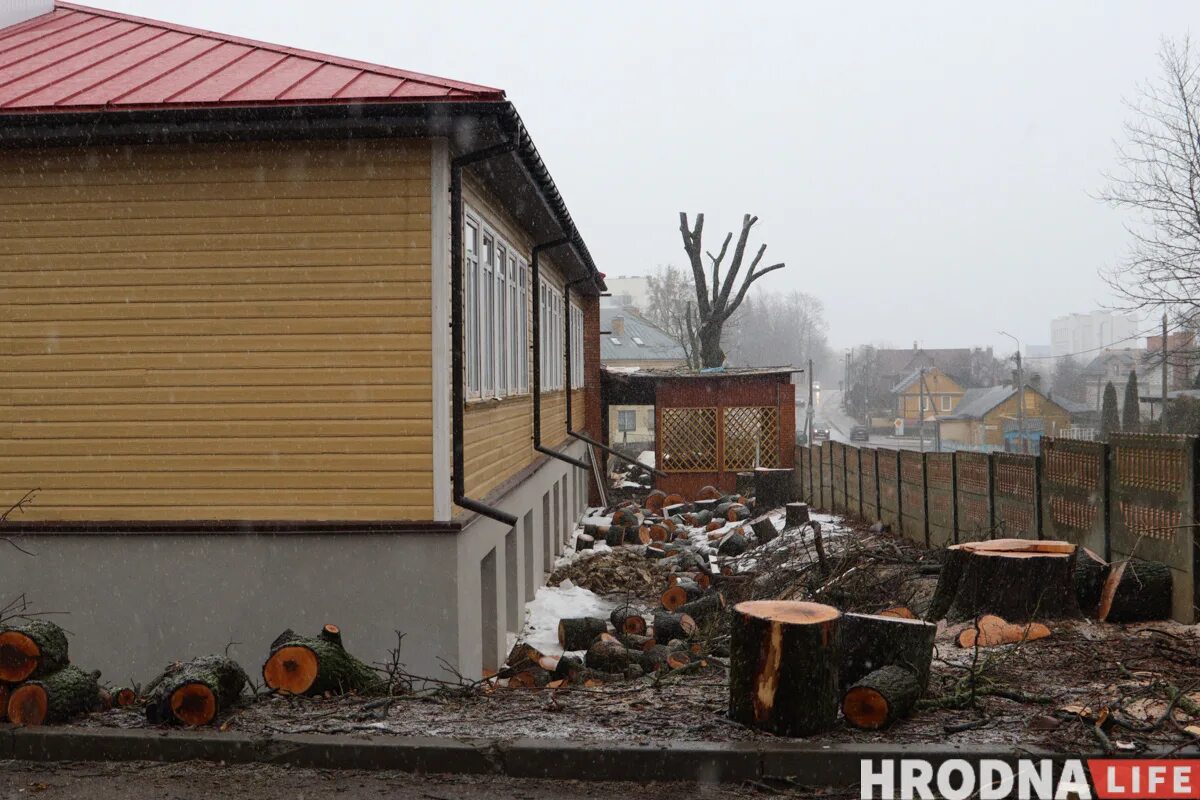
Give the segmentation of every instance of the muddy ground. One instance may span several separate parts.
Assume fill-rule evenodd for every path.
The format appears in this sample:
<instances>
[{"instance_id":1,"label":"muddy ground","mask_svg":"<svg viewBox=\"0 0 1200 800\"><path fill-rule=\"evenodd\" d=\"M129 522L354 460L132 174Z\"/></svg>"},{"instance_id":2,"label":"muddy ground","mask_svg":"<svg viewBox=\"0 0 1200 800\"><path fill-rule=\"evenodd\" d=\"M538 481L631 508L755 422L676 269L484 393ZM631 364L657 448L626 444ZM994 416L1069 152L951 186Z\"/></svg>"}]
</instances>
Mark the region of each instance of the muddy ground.
<instances>
[{"instance_id":1,"label":"muddy ground","mask_svg":"<svg viewBox=\"0 0 1200 800\"><path fill-rule=\"evenodd\" d=\"M1000 743L1074 751L1106 748L1117 752L1196 746L1200 722L1200 640L1196 627L1166 622L1124 626L1082 620L1050 622L1050 638L990 649L964 650L954 643L954 629L941 625L930 683L921 711L883 732L865 732L841 725L818 738L827 742ZM458 737L546 737L582 740L659 743L664 740L733 741L771 738L727 720L726 660L717 655L680 672L588 688L514 689L491 683L425 685L426 690L387 698L305 698L264 696L221 717L220 728L254 734L332 733L356 736L439 735ZM723 584L733 601L756 596L819 600L847 610L873 612L902 604L920 614L936 583L937 551L926 551L892 535L858 528L825 537L826 565L818 571L812 537L788 534L739 558L741 576ZM563 566L551 582L570 579L598 591L612 590L622 600L654 605L659 575L639 575L622 583L619 566L636 562L620 549ZM147 728L141 710L129 707L92 715L75 724L88 727ZM709 629L705 646L719 653L722 631Z\"/></svg>"}]
</instances>

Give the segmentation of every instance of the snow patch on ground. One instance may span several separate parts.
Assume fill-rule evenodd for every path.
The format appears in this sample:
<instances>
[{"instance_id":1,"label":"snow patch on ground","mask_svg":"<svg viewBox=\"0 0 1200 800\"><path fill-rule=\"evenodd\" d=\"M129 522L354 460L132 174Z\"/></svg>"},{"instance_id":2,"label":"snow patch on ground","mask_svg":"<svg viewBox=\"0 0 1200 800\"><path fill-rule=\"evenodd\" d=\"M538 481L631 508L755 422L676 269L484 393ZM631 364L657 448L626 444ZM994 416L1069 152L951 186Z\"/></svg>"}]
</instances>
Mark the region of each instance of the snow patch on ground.
<instances>
[{"instance_id":1,"label":"snow patch on ground","mask_svg":"<svg viewBox=\"0 0 1200 800\"><path fill-rule=\"evenodd\" d=\"M527 604L525 627L518 640L527 643L546 655L561 655L563 651L558 641L558 625L561 618L576 617L598 617L607 619L618 604L565 580L560 586L539 588L533 600Z\"/></svg>"},{"instance_id":2,"label":"snow patch on ground","mask_svg":"<svg viewBox=\"0 0 1200 800\"><path fill-rule=\"evenodd\" d=\"M656 467L656 456L655 451L650 450L640 452L637 458L638 462L644 465L652 468Z\"/></svg>"}]
</instances>

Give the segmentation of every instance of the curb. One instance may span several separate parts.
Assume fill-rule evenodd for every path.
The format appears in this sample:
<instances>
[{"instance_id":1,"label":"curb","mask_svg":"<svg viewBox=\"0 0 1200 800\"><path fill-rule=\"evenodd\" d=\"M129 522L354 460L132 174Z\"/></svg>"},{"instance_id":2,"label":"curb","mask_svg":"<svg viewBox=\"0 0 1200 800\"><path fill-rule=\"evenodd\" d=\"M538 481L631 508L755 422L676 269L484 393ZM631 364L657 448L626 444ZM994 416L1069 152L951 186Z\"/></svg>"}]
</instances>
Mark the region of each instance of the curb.
<instances>
[{"instance_id":1,"label":"curb","mask_svg":"<svg viewBox=\"0 0 1200 800\"><path fill-rule=\"evenodd\" d=\"M707 783L740 783L747 780L785 779L802 786L843 787L858 785L863 759L924 759L935 768L946 760L992 758L1014 764L1018 758L1050 759L1056 763L1089 755L1001 745L916 745L844 743L825 745L801 742L675 742L653 745L612 742L580 742L526 738L509 740L387 736L365 739L336 735L304 734L256 737L239 734L183 731L46 728L21 728L0 724L0 758L40 762L85 761L222 762L226 764L260 763L323 769L390 770L407 772L500 775L509 777L614 781L674 780ZM1144 752L1140 757L1167 756Z\"/></svg>"}]
</instances>

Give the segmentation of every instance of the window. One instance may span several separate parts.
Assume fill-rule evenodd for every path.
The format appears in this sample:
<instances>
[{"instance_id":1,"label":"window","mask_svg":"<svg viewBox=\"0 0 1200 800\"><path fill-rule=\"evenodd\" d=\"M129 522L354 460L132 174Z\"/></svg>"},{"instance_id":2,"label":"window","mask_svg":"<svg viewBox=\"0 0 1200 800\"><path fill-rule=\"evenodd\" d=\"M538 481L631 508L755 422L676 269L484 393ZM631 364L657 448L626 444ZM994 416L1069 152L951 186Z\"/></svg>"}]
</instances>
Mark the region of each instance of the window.
<instances>
[{"instance_id":1,"label":"window","mask_svg":"<svg viewBox=\"0 0 1200 800\"><path fill-rule=\"evenodd\" d=\"M540 334L542 375L541 387L543 391L555 391L564 389L564 350L562 308L563 302L563 295L543 278L540 287L541 312L540 316L541 328Z\"/></svg>"},{"instance_id":2,"label":"window","mask_svg":"<svg viewBox=\"0 0 1200 800\"><path fill-rule=\"evenodd\" d=\"M618 410L618 432L628 432L636 430L636 410Z\"/></svg>"},{"instance_id":3,"label":"window","mask_svg":"<svg viewBox=\"0 0 1200 800\"><path fill-rule=\"evenodd\" d=\"M640 347L644 346L644 341L639 337L635 336L631 338L635 344Z\"/></svg>"},{"instance_id":4,"label":"window","mask_svg":"<svg viewBox=\"0 0 1200 800\"><path fill-rule=\"evenodd\" d=\"M498 398L527 392L529 385L528 348L528 320L529 298L528 266L511 245L490 228L477 213L469 211L465 213L464 236L464 298L467 395L474 398Z\"/></svg>"},{"instance_id":5,"label":"window","mask_svg":"<svg viewBox=\"0 0 1200 800\"><path fill-rule=\"evenodd\" d=\"M584 385L584 348L583 325L583 313L581 308L573 304L570 307L571 365L571 389L581 389Z\"/></svg>"},{"instance_id":6,"label":"window","mask_svg":"<svg viewBox=\"0 0 1200 800\"><path fill-rule=\"evenodd\" d=\"M941 410L944 412L949 412L951 409L951 401L952 399L950 395L943 395L941 398Z\"/></svg>"}]
</instances>

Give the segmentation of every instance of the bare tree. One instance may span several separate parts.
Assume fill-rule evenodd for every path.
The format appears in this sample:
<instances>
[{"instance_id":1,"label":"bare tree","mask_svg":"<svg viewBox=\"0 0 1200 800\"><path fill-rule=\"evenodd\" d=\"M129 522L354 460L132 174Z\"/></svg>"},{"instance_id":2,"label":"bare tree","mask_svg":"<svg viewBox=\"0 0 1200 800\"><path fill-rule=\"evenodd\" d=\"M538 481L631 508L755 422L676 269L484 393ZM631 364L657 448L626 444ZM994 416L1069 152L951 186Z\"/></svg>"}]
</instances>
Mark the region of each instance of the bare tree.
<instances>
[{"instance_id":1,"label":"bare tree","mask_svg":"<svg viewBox=\"0 0 1200 800\"><path fill-rule=\"evenodd\" d=\"M1109 185L1100 196L1116 206L1133 211L1137 221L1127 226L1133 242L1127 261L1106 277L1133 308L1171 310L1188 321L1200 312L1200 64L1187 37L1177 41L1164 40L1159 51L1161 75L1142 86L1136 99L1127 103L1133 116L1125 125L1125 143L1118 147L1117 170L1108 176Z\"/></svg>"},{"instance_id":2,"label":"bare tree","mask_svg":"<svg viewBox=\"0 0 1200 800\"><path fill-rule=\"evenodd\" d=\"M748 214L744 216L741 232L725 275L721 278L721 267L733 237L732 231L727 235L717 256L704 251L702 241L704 214L697 214L694 227L689 227L687 212L680 212L680 229L684 247L691 265L696 297L695 318L689 313L685 321L685 329L698 340L700 367L717 367L723 365L726 358L721 346L722 329L727 321L742 303L750 286L761 276L786 266L782 262L760 269L758 267L765 253L766 244L761 245L743 276L742 283L735 295L733 291L742 270L749 235L758 218ZM711 282L703 262L702 255L707 255L711 263Z\"/></svg>"},{"instance_id":3,"label":"bare tree","mask_svg":"<svg viewBox=\"0 0 1200 800\"><path fill-rule=\"evenodd\" d=\"M672 265L659 267L658 273L649 277L648 303L644 313L649 320L665 330L680 343L684 350L688 365L694 368L699 367L699 343L696 337L693 321L695 317L694 301L695 291L690 277L682 270Z\"/></svg>"}]
</instances>

